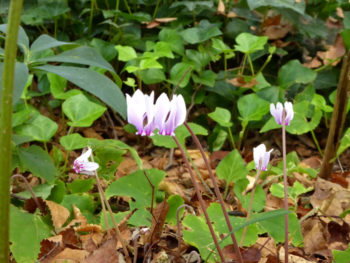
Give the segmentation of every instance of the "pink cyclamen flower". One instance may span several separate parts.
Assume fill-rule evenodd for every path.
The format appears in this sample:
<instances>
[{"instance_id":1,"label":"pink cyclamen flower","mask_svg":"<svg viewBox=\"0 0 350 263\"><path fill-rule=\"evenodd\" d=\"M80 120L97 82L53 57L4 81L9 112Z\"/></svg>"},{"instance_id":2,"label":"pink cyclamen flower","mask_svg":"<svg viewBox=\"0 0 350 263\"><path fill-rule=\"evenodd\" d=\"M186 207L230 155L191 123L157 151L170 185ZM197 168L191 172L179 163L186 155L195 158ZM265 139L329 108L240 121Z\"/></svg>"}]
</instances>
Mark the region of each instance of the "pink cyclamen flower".
<instances>
[{"instance_id":1,"label":"pink cyclamen flower","mask_svg":"<svg viewBox=\"0 0 350 263\"><path fill-rule=\"evenodd\" d=\"M155 126L159 131L159 135L175 136L175 129L186 121L186 105L182 95L174 95L172 100L170 101L165 93L162 93L160 97L157 100L155 106L155 115L154 122Z\"/></svg>"},{"instance_id":2,"label":"pink cyclamen flower","mask_svg":"<svg viewBox=\"0 0 350 263\"><path fill-rule=\"evenodd\" d=\"M80 173L89 175L93 175L94 174L93 172L99 168L99 164L94 162L90 162L89 159L90 155L91 157L92 152L91 148L87 147L89 148L77 158L75 160L73 165L73 169L74 169L76 173Z\"/></svg>"},{"instance_id":3,"label":"pink cyclamen flower","mask_svg":"<svg viewBox=\"0 0 350 263\"><path fill-rule=\"evenodd\" d=\"M288 126L293 118L294 117L293 104L290 102L285 102L283 107L282 103L279 102L276 104L276 108L274 104L270 104L270 111L271 115L275 118L275 120L278 124L282 125L283 117L283 111L284 109L286 113L285 120L285 125Z\"/></svg>"},{"instance_id":4,"label":"pink cyclamen flower","mask_svg":"<svg viewBox=\"0 0 350 263\"><path fill-rule=\"evenodd\" d=\"M143 94L141 90L137 90L131 97L126 93L127 109L127 118L129 123L134 125L137 130L136 134L143 136L145 135L149 136L153 135L154 127L154 94L152 91L151 95L147 95Z\"/></svg>"},{"instance_id":5,"label":"pink cyclamen flower","mask_svg":"<svg viewBox=\"0 0 350 263\"><path fill-rule=\"evenodd\" d=\"M260 145L254 148L253 149L253 156L257 171L259 168L263 171L266 171L270 158L270 153L271 153L273 149L267 152L266 150L266 146L264 144L260 144Z\"/></svg>"}]
</instances>

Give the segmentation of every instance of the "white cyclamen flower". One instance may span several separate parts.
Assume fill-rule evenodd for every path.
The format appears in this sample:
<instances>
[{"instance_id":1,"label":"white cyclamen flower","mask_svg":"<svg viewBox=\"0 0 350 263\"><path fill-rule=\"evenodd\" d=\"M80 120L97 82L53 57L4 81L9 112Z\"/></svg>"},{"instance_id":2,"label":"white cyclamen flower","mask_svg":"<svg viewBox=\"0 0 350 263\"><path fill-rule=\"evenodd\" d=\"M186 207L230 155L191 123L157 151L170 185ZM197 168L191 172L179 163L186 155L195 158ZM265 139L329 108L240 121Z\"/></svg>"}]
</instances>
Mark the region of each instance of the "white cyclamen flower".
<instances>
[{"instance_id":1,"label":"white cyclamen flower","mask_svg":"<svg viewBox=\"0 0 350 263\"><path fill-rule=\"evenodd\" d=\"M285 120L285 125L288 126L293 118L294 117L293 104L290 102L285 102L283 107L282 103L279 102L276 104L276 108L274 104L270 104L270 111L271 115L275 118L275 120L278 124L282 125L283 117L283 111L284 109L286 113Z\"/></svg>"},{"instance_id":2,"label":"white cyclamen flower","mask_svg":"<svg viewBox=\"0 0 350 263\"><path fill-rule=\"evenodd\" d=\"M184 123L186 119L186 105L182 95L174 95L170 102L165 92L157 99L155 106L155 110L154 119L155 127L159 129L159 135L175 136L175 129Z\"/></svg>"},{"instance_id":3,"label":"white cyclamen flower","mask_svg":"<svg viewBox=\"0 0 350 263\"><path fill-rule=\"evenodd\" d=\"M126 93L127 109L127 119L129 123L134 125L137 130L136 134L144 136L145 135L149 136L153 135L154 127L154 95L153 91L150 95L143 94L141 90L137 90L131 97Z\"/></svg>"},{"instance_id":4,"label":"white cyclamen flower","mask_svg":"<svg viewBox=\"0 0 350 263\"><path fill-rule=\"evenodd\" d=\"M270 158L270 153L271 153L273 149L267 152L266 150L266 146L264 144L260 144L260 145L254 148L253 149L253 154L254 160L256 167L257 171L259 168L263 171L266 171Z\"/></svg>"},{"instance_id":5,"label":"white cyclamen flower","mask_svg":"<svg viewBox=\"0 0 350 263\"><path fill-rule=\"evenodd\" d=\"M83 153L82 154L82 155L75 159L73 166L73 170L74 169L76 173L80 173L89 175L93 175L93 172L99 168L99 164L94 162L90 162L89 159L90 155L91 157L92 152L91 148L88 147L88 150Z\"/></svg>"}]
</instances>

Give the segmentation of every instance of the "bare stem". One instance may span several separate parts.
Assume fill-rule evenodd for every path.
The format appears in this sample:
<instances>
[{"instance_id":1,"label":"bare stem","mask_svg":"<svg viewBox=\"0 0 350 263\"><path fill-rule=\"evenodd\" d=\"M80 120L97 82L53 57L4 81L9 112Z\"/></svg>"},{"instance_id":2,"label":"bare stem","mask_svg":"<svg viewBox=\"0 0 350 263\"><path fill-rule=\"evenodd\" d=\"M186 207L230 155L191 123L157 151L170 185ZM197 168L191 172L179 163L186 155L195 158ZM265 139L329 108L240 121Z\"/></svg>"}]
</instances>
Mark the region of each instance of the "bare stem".
<instances>
[{"instance_id":1,"label":"bare stem","mask_svg":"<svg viewBox=\"0 0 350 263\"><path fill-rule=\"evenodd\" d=\"M22 179L25 183L27 189L30 193L33 199L37 206L40 210L40 211L44 211L44 209L40 204L37 198L37 197L34 192L28 181L23 175L19 174L16 174L12 176L11 179L12 180L17 177Z\"/></svg>"},{"instance_id":2,"label":"bare stem","mask_svg":"<svg viewBox=\"0 0 350 263\"><path fill-rule=\"evenodd\" d=\"M213 183L214 189L217 197L221 206L227 225L229 230L231 234L231 238L234 245L235 251L238 257L239 263L243 263L243 259L241 254L239 248L237 241L233 232L233 229L227 212L224 203L223 199L216 181L211 168L208 160L206 156L203 148L197 137L194 133L186 121L184 124L185 126L189 131L193 139L201 153L203 159L207 168L210 177Z\"/></svg>"},{"instance_id":3,"label":"bare stem","mask_svg":"<svg viewBox=\"0 0 350 263\"><path fill-rule=\"evenodd\" d=\"M155 188L154 186L150 180L145 170L143 168L143 172L146 178L152 189L151 205L150 212L153 218L153 210L154 194Z\"/></svg>"},{"instance_id":4,"label":"bare stem","mask_svg":"<svg viewBox=\"0 0 350 263\"><path fill-rule=\"evenodd\" d=\"M123 237L122 236L117 223L114 217L113 212L107 199L102 188L97 172L98 171L94 171L95 179L96 177L96 182L100 196L102 205L103 211L105 215L106 224L106 228L109 227L108 224L108 220L106 214L104 202L110 214L114 227L116 231L117 236L120 241L122 245L123 250L125 255L126 261L129 263L131 263L131 259L128 251L126 243ZM93 162L94 160L93 155L91 155L91 158Z\"/></svg>"},{"instance_id":5,"label":"bare stem","mask_svg":"<svg viewBox=\"0 0 350 263\"><path fill-rule=\"evenodd\" d=\"M286 157L286 129L285 120L286 114L285 109L283 109L282 128L282 134L283 162L284 182L284 207L287 212L288 210L288 196L287 191L288 187L287 176L287 167L286 162L287 164ZM286 214L285 217L285 245L284 243L285 249L285 263L288 263L288 214Z\"/></svg>"},{"instance_id":6,"label":"bare stem","mask_svg":"<svg viewBox=\"0 0 350 263\"><path fill-rule=\"evenodd\" d=\"M222 263L226 262L222 251L220 247L216 236L212 225L206 210L205 205L200 192L199 187L192 170L188 159L180 143L174 135L173 138L181 152L186 165L189 171L196 193L200 205L203 212L208 226L214 242L220 257Z\"/></svg>"},{"instance_id":7,"label":"bare stem","mask_svg":"<svg viewBox=\"0 0 350 263\"><path fill-rule=\"evenodd\" d=\"M261 170L261 164L259 164L259 165L256 176L254 184L252 190L249 206L246 219L246 222L249 221L251 214L252 207L255 194L255 192L256 186L260 176ZM244 241L247 229L247 225L246 227L244 227L244 228L242 236L240 245L243 246Z\"/></svg>"}]
</instances>

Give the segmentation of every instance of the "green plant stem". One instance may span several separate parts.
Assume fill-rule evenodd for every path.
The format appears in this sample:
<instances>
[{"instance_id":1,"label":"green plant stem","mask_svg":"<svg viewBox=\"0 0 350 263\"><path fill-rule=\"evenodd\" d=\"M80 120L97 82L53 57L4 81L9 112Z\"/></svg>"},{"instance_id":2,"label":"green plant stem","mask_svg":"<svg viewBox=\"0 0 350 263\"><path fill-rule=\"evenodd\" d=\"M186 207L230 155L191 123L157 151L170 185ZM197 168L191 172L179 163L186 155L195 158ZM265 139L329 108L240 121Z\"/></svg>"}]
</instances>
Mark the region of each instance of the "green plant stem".
<instances>
[{"instance_id":1,"label":"green plant stem","mask_svg":"<svg viewBox=\"0 0 350 263\"><path fill-rule=\"evenodd\" d=\"M230 141L232 145L233 149L236 149L236 147L232 133L231 129L232 128L228 127L228 130Z\"/></svg>"},{"instance_id":2,"label":"green plant stem","mask_svg":"<svg viewBox=\"0 0 350 263\"><path fill-rule=\"evenodd\" d=\"M241 68L239 71L239 75L243 75L246 62L247 58L247 55L245 53L243 60Z\"/></svg>"},{"instance_id":3,"label":"green plant stem","mask_svg":"<svg viewBox=\"0 0 350 263\"><path fill-rule=\"evenodd\" d=\"M227 55L228 54L224 53L224 78L227 79Z\"/></svg>"},{"instance_id":4,"label":"green plant stem","mask_svg":"<svg viewBox=\"0 0 350 263\"><path fill-rule=\"evenodd\" d=\"M222 251L220 247L211 222L207 213L203 199L199 189L199 187L194 175L187 157L180 143L174 135L173 138L182 154L185 163L190 174L199 203L201 208L203 212L212 237L222 263L224 263L225 259Z\"/></svg>"},{"instance_id":5,"label":"green plant stem","mask_svg":"<svg viewBox=\"0 0 350 263\"><path fill-rule=\"evenodd\" d=\"M129 14L132 15L132 12L128 4L127 0L124 0L124 3L127 9Z\"/></svg>"},{"instance_id":6,"label":"green plant stem","mask_svg":"<svg viewBox=\"0 0 350 263\"><path fill-rule=\"evenodd\" d=\"M248 124L244 121L242 123L242 129L240 133L239 134L239 138L237 146L237 149L240 150L241 148L241 147L243 140L246 128Z\"/></svg>"},{"instance_id":7,"label":"green plant stem","mask_svg":"<svg viewBox=\"0 0 350 263\"><path fill-rule=\"evenodd\" d=\"M0 117L0 125L1 129L0 136L0 215L0 262L9 262L9 215L10 193L11 160L11 145L12 123L12 107L14 83L15 66L17 47L17 39L23 0L10 1L9 15L7 29L7 34L5 42L5 49L4 62L2 76L2 95Z\"/></svg>"},{"instance_id":8,"label":"green plant stem","mask_svg":"<svg viewBox=\"0 0 350 263\"><path fill-rule=\"evenodd\" d=\"M260 74L269 63L271 61L272 57L273 54L271 53L268 57L267 59L262 66L257 72L256 75Z\"/></svg>"},{"instance_id":9,"label":"green plant stem","mask_svg":"<svg viewBox=\"0 0 350 263\"><path fill-rule=\"evenodd\" d=\"M282 142L283 162L283 167L284 177L283 175L284 181L284 207L287 212L288 210L288 195L287 191L288 187L287 176L287 169L286 150L286 128L285 121L286 113L285 109L283 109L282 126ZM285 241L284 245L285 253L285 263L288 263L288 214L286 214L285 217Z\"/></svg>"},{"instance_id":10,"label":"green plant stem","mask_svg":"<svg viewBox=\"0 0 350 263\"><path fill-rule=\"evenodd\" d=\"M120 0L116 0L116 4L115 11L119 11ZM115 24L117 22L118 14L116 13L114 19Z\"/></svg>"},{"instance_id":11,"label":"green plant stem","mask_svg":"<svg viewBox=\"0 0 350 263\"><path fill-rule=\"evenodd\" d=\"M255 194L255 190L257 185L257 183L259 179L261 171L261 161L260 161L256 176L254 184L252 188L252 191L249 206L247 213L246 222L250 220L251 212L254 198ZM242 237L241 240L240 246L243 246L244 240L246 235L247 227L248 226L246 226L243 231Z\"/></svg>"},{"instance_id":12,"label":"green plant stem","mask_svg":"<svg viewBox=\"0 0 350 263\"><path fill-rule=\"evenodd\" d=\"M243 263L242 255L241 254L238 245L237 240L233 232L233 229L227 212L225 206L224 201L221 194L215 178L209 163L207 156L206 156L203 148L198 138L194 133L190 127L187 122L183 123L190 133L193 139L201 153L201 154L206 166L213 184L215 192L221 206L228 228L231 233L231 237L235 250L237 256L240 263Z\"/></svg>"},{"instance_id":13,"label":"green plant stem","mask_svg":"<svg viewBox=\"0 0 350 263\"><path fill-rule=\"evenodd\" d=\"M255 76L253 64L251 58L249 54L246 56L248 57L248 61L250 66L252 77L254 77Z\"/></svg>"},{"instance_id":14,"label":"green plant stem","mask_svg":"<svg viewBox=\"0 0 350 263\"><path fill-rule=\"evenodd\" d=\"M161 1L162 0L157 0L157 2L153 15L153 20L156 16L158 11L159 5Z\"/></svg>"},{"instance_id":15,"label":"green plant stem","mask_svg":"<svg viewBox=\"0 0 350 263\"><path fill-rule=\"evenodd\" d=\"M336 58L328 61L330 62L326 64L321 67L320 67L316 69L314 69L315 72L319 72L328 68L332 66L333 63L341 59L341 57L337 57L339 58Z\"/></svg>"},{"instance_id":16,"label":"green plant stem","mask_svg":"<svg viewBox=\"0 0 350 263\"><path fill-rule=\"evenodd\" d=\"M92 26L93 17L94 11L94 4L95 0L91 0L90 11L89 23L88 30L89 34L91 34Z\"/></svg>"},{"instance_id":17,"label":"green plant stem","mask_svg":"<svg viewBox=\"0 0 350 263\"><path fill-rule=\"evenodd\" d=\"M319 152L321 157L323 157L323 154L322 149L321 149L317 139L313 130L311 130L311 134L315 144Z\"/></svg>"}]
</instances>

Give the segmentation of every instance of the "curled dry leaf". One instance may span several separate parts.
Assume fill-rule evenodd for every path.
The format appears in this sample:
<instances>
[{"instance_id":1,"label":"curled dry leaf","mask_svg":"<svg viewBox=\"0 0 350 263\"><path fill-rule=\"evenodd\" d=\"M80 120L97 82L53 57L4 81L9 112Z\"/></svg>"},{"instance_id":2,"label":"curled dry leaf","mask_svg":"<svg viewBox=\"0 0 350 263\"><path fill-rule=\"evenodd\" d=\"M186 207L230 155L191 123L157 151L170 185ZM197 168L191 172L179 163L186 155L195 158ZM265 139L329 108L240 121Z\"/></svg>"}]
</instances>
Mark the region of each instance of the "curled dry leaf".
<instances>
[{"instance_id":1,"label":"curled dry leaf","mask_svg":"<svg viewBox=\"0 0 350 263\"><path fill-rule=\"evenodd\" d=\"M246 81L242 76L238 76L238 77L232 79L226 80L229 83L237 87L247 88L251 88L258 84L258 83L256 79L251 79L250 81L246 82Z\"/></svg>"},{"instance_id":2,"label":"curled dry leaf","mask_svg":"<svg viewBox=\"0 0 350 263\"><path fill-rule=\"evenodd\" d=\"M60 263L64 263L62 262L68 263L85 262L85 259L89 254L90 253L84 250L76 249L72 249L67 247L61 252L57 255L55 257L51 262Z\"/></svg>"},{"instance_id":3,"label":"curled dry leaf","mask_svg":"<svg viewBox=\"0 0 350 263\"><path fill-rule=\"evenodd\" d=\"M146 28L149 29L151 29L159 26L163 23L167 23L177 20L177 18L175 17L167 17L165 18L157 18L150 22L143 22L141 23L146 24Z\"/></svg>"},{"instance_id":4,"label":"curled dry leaf","mask_svg":"<svg viewBox=\"0 0 350 263\"><path fill-rule=\"evenodd\" d=\"M70 213L68 209L52 201L46 200L44 201L49 209L53 223L53 224L56 230L62 227L65 222L66 222L70 215Z\"/></svg>"},{"instance_id":5,"label":"curled dry leaf","mask_svg":"<svg viewBox=\"0 0 350 263\"><path fill-rule=\"evenodd\" d=\"M88 257L85 258L84 263L102 263L109 262L118 263L119 261L119 257L116 248L117 244L117 240L115 238L111 238L102 243L102 245L91 253Z\"/></svg>"},{"instance_id":6,"label":"curled dry leaf","mask_svg":"<svg viewBox=\"0 0 350 263\"><path fill-rule=\"evenodd\" d=\"M221 0L219 0L217 11L218 14L221 14L225 15L225 6L223 1Z\"/></svg>"},{"instance_id":7,"label":"curled dry leaf","mask_svg":"<svg viewBox=\"0 0 350 263\"><path fill-rule=\"evenodd\" d=\"M163 228L165 221L169 208L169 206L166 200L162 201L164 202L158 204L156 208L153 210L152 225L150 230L146 236L146 242L150 244L152 244L160 239L161 236L163 231Z\"/></svg>"},{"instance_id":8,"label":"curled dry leaf","mask_svg":"<svg viewBox=\"0 0 350 263\"><path fill-rule=\"evenodd\" d=\"M327 51L321 52L323 51L318 51L317 54L318 57L323 60L323 64L326 65L331 61L341 57L344 55L346 51L343 40L340 34L338 34L336 38L335 42L332 46L328 46L327 49ZM340 62L340 58L332 63L333 66L335 66Z\"/></svg>"},{"instance_id":9,"label":"curled dry leaf","mask_svg":"<svg viewBox=\"0 0 350 263\"><path fill-rule=\"evenodd\" d=\"M290 254L288 256L288 262L291 263L313 263L313 262L306 259L302 257ZM285 262L285 252L284 247L281 247L280 251L279 252L279 258L280 262Z\"/></svg>"}]
</instances>

